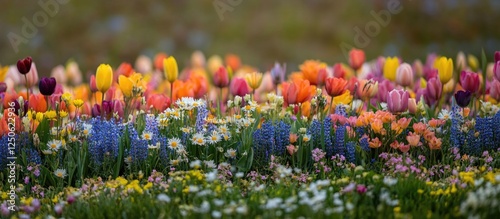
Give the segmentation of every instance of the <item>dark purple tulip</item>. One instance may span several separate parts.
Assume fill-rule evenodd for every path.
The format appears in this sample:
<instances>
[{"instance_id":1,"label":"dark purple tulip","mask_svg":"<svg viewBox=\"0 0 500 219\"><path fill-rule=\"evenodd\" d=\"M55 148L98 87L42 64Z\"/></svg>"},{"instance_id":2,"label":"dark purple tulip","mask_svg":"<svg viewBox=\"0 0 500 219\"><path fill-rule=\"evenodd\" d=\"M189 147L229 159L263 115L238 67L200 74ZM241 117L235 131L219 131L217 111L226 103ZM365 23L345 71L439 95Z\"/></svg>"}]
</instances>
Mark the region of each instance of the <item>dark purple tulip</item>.
<instances>
[{"instance_id":1,"label":"dark purple tulip","mask_svg":"<svg viewBox=\"0 0 500 219\"><path fill-rule=\"evenodd\" d=\"M24 75L28 73L31 69L32 62L32 58L30 57L26 57L26 58L18 60L17 65L18 71L22 74Z\"/></svg>"},{"instance_id":2,"label":"dark purple tulip","mask_svg":"<svg viewBox=\"0 0 500 219\"><path fill-rule=\"evenodd\" d=\"M53 94L55 90L56 85L56 81L54 77L47 78L43 77L39 82L39 89L42 94L46 96L49 96Z\"/></svg>"},{"instance_id":3,"label":"dark purple tulip","mask_svg":"<svg viewBox=\"0 0 500 219\"><path fill-rule=\"evenodd\" d=\"M17 100L13 100L14 104L15 114L22 117L25 116L28 110L28 106L29 104L27 100L24 100L23 114L21 115L19 115L19 111L21 107L18 101Z\"/></svg>"},{"instance_id":4,"label":"dark purple tulip","mask_svg":"<svg viewBox=\"0 0 500 219\"><path fill-rule=\"evenodd\" d=\"M277 61L274 66L270 71L271 76L274 84L277 85L283 82L285 78L286 70L286 64L280 65Z\"/></svg>"},{"instance_id":5,"label":"dark purple tulip","mask_svg":"<svg viewBox=\"0 0 500 219\"><path fill-rule=\"evenodd\" d=\"M461 91L457 91L454 96L455 96L455 99L458 105L463 108L469 105L470 102L472 97L472 93L469 91L465 91L459 90Z\"/></svg>"},{"instance_id":6,"label":"dark purple tulip","mask_svg":"<svg viewBox=\"0 0 500 219\"><path fill-rule=\"evenodd\" d=\"M7 87L6 83L2 82L0 82L0 93L4 93L7 89Z\"/></svg>"},{"instance_id":7,"label":"dark purple tulip","mask_svg":"<svg viewBox=\"0 0 500 219\"><path fill-rule=\"evenodd\" d=\"M494 57L494 59L495 63L499 61L500 61L500 51L496 51Z\"/></svg>"}]
</instances>

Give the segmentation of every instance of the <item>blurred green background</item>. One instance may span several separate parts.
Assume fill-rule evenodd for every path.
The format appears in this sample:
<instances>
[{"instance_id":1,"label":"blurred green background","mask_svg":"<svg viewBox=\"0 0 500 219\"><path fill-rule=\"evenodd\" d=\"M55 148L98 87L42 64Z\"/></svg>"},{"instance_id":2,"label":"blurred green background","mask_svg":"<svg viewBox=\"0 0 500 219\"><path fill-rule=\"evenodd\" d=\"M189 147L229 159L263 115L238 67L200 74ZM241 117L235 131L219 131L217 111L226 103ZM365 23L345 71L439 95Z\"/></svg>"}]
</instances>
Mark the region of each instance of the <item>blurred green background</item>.
<instances>
[{"instance_id":1,"label":"blurred green background","mask_svg":"<svg viewBox=\"0 0 500 219\"><path fill-rule=\"evenodd\" d=\"M500 48L500 30L498 23L500 19L500 0L375 0L371 1L353 0L338 1L324 0L289 0L285 1L271 0L243 0L237 5L230 5L240 0L192 0L90 1L60 0L59 11L43 25L37 28L38 32L32 37L26 37L26 43L19 44L19 52L15 52L8 36L10 32L22 37L23 17L32 22L34 15L43 10L39 3L57 0L24 1L2 0L2 9L0 16L0 65L13 64L19 59L29 55L33 57L42 75L48 75L53 67L72 58L78 62L83 71L94 71L100 63L109 63L116 67L122 60L133 63L138 55L143 54L153 57L158 51L175 55L182 67L188 63L191 53L196 50L202 50L207 57L213 54L224 55L228 53L239 54L243 62L267 70L276 61L285 62L294 70L304 59L318 59L329 63L346 62L339 45L343 42L354 46L355 26L365 30L365 24L376 20L369 12L387 10L387 3L391 1L401 2L402 13L392 15L389 24L381 28L378 34L370 38L370 42L364 49L369 60L379 55L401 55L405 60L424 59L427 53L435 52L455 58L458 50L478 55L483 47L489 55ZM222 15L222 21L213 4L230 6Z\"/></svg>"}]
</instances>

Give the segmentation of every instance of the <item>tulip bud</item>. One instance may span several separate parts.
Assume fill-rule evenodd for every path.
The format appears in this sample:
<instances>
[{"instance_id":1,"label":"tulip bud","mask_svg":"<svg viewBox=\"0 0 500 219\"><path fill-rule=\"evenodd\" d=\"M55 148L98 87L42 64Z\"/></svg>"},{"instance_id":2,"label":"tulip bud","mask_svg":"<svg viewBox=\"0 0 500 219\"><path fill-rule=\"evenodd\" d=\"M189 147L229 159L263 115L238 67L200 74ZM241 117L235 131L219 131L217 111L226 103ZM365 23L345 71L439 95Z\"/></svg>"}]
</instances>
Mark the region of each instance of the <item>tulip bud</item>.
<instances>
[{"instance_id":1,"label":"tulip bud","mask_svg":"<svg viewBox=\"0 0 500 219\"><path fill-rule=\"evenodd\" d=\"M424 69L424 67L421 61L420 60L416 60L413 64L413 69L414 73L418 78L422 77Z\"/></svg>"},{"instance_id":2,"label":"tulip bud","mask_svg":"<svg viewBox=\"0 0 500 219\"><path fill-rule=\"evenodd\" d=\"M478 57L472 56L474 55L469 54L467 57L468 64L470 68L474 71L478 71L477 70L479 67L479 62L477 58Z\"/></svg>"},{"instance_id":3,"label":"tulip bud","mask_svg":"<svg viewBox=\"0 0 500 219\"><path fill-rule=\"evenodd\" d=\"M19 72L20 73L24 75L31 71L32 59L31 57L26 57L26 58L18 60L17 64L17 68Z\"/></svg>"},{"instance_id":4,"label":"tulip bud","mask_svg":"<svg viewBox=\"0 0 500 219\"><path fill-rule=\"evenodd\" d=\"M91 75L90 80L90 84L89 82L91 92L94 93L98 91L96 84L95 76L93 75Z\"/></svg>"},{"instance_id":5,"label":"tulip bud","mask_svg":"<svg viewBox=\"0 0 500 219\"><path fill-rule=\"evenodd\" d=\"M41 79L39 83L39 87L40 93L41 93L46 96L49 96L53 94L55 90L56 84L56 79L53 77L49 78L45 78L45 77Z\"/></svg>"},{"instance_id":6,"label":"tulip bud","mask_svg":"<svg viewBox=\"0 0 500 219\"><path fill-rule=\"evenodd\" d=\"M499 61L500 61L500 51L496 51L494 55L494 61L495 63Z\"/></svg>"},{"instance_id":7,"label":"tulip bud","mask_svg":"<svg viewBox=\"0 0 500 219\"><path fill-rule=\"evenodd\" d=\"M409 98L408 101L408 109L411 114L416 114L418 109L417 106L416 99L414 98Z\"/></svg>"},{"instance_id":8,"label":"tulip bud","mask_svg":"<svg viewBox=\"0 0 500 219\"><path fill-rule=\"evenodd\" d=\"M155 56L154 61L154 65L156 69L160 71L164 71L164 58L165 60L168 56L167 54L163 53L159 53Z\"/></svg>"},{"instance_id":9,"label":"tulip bud","mask_svg":"<svg viewBox=\"0 0 500 219\"><path fill-rule=\"evenodd\" d=\"M465 54L461 51L457 54L456 62L456 66L458 70L462 70L466 69L467 65L467 63Z\"/></svg>"},{"instance_id":10,"label":"tulip bud","mask_svg":"<svg viewBox=\"0 0 500 219\"><path fill-rule=\"evenodd\" d=\"M124 103L121 101L114 101L113 108L112 107L112 112L113 112L117 113L120 118L123 118L124 114Z\"/></svg>"},{"instance_id":11,"label":"tulip bud","mask_svg":"<svg viewBox=\"0 0 500 219\"><path fill-rule=\"evenodd\" d=\"M118 79L118 81L120 89L125 97L131 97L132 95L133 83L130 79L123 75L120 75Z\"/></svg>"},{"instance_id":12,"label":"tulip bud","mask_svg":"<svg viewBox=\"0 0 500 219\"><path fill-rule=\"evenodd\" d=\"M405 63L403 63L397 68L396 79L396 83L404 87L407 87L412 85L413 83L413 72L412 68L409 64Z\"/></svg>"},{"instance_id":13,"label":"tulip bud","mask_svg":"<svg viewBox=\"0 0 500 219\"><path fill-rule=\"evenodd\" d=\"M245 75L245 78L249 86L254 90L260 87L263 77L262 73L257 72L253 72Z\"/></svg>"}]
</instances>

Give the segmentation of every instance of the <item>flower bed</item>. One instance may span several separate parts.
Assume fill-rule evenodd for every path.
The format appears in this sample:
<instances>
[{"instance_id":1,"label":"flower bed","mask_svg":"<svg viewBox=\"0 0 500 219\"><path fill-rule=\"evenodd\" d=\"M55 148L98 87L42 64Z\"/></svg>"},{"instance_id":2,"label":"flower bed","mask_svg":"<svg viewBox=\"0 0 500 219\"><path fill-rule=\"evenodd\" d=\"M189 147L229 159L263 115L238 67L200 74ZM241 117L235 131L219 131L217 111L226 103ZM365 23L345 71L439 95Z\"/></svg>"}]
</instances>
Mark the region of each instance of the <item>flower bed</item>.
<instances>
[{"instance_id":1,"label":"flower bed","mask_svg":"<svg viewBox=\"0 0 500 219\"><path fill-rule=\"evenodd\" d=\"M82 75L75 61L55 68L50 78L38 78L35 64L29 57L19 61L16 66L0 70L0 87L3 115L0 121L0 166L2 170L1 216L25 218L49 215L68 218L145 217L251 217L359 217L364 218L391 217L491 217L499 214L500 182L500 134L496 124L500 123L498 103L500 96L500 53L495 53L495 63L488 65L486 55L480 62L472 56L466 62L463 54L458 54L456 67L451 59L430 55L424 65L418 60L411 65L398 58L380 58L366 63L363 50L352 50L349 65L337 64L332 67L318 61L308 60L299 66L300 71L287 75L286 66L277 64L267 73L259 73L252 67L243 65L237 56L213 57L206 62L201 52L194 53L188 66L180 72L174 57L159 53L153 61L144 56L139 57L134 67L124 62L114 72L110 65L100 65L88 84L82 83Z\"/></svg>"}]
</instances>

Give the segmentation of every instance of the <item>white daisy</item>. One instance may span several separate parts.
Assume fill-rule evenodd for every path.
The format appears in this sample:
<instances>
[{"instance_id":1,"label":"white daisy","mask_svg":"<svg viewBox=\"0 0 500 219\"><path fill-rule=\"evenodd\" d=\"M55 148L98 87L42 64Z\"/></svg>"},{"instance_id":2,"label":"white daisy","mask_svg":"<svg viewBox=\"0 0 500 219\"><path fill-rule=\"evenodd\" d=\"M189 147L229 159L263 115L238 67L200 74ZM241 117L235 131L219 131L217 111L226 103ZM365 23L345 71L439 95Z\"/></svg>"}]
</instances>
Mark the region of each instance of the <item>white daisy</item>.
<instances>
[{"instance_id":1,"label":"white daisy","mask_svg":"<svg viewBox=\"0 0 500 219\"><path fill-rule=\"evenodd\" d=\"M302 140L305 142L309 142L311 139L311 135L307 134L304 135Z\"/></svg>"},{"instance_id":2,"label":"white daisy","mask_svg":"<svg viewBox=\"0 0 500 219\"><path fill-rule=\"evenodd\" d=\"M144 131L142 135L141 134L142 139L150 141L148 140L151 140L153 137L153 133L145 131Z\"/></svg>"},{"instance_id":3,"label":"white daisy","mask_svg":"<svg viewBox=\"0 0 500 219\"><path fill-rule=\"evenodd\" d=\"M65 169L57 169L54 173L54 175L60 178L65 178L67 175L67 173Z\"/></svg>"},{"instance_id":4,"label":"white daisy","mask_svg":"<svg viewBox=\"0 0 500 219\"><path fill-rule=\"evenodd\" d=\"M442 109L438 116L439 119L447 120L451 118L450 112L448 110L444 109Z\"/></svg>"},{"instance_id":5,"label":"white daisy","mask_svg":"<svg viewBox=\"0 0 500 219\"><path fill-rule=\"evenodd\" d=\"M201 166L201 161L199 160L194 160L196 161L192 161L190 164L190 167L195 169L199 169Z\"/></svg>"},{"instance_id":6,"label":"white daisy","mask_svg":"<svg viewBox=\"0 0 500 219\"><path fill-rule=\"evenodd\" d=\"M234 159L235 157L236 159L237 151L234 149L228 149L224 155L225 157Z\"/></svg>"},{"instance_id":7,"label":"white daisy","mask_svg":"<svg viewBox=\"0 0 500 219\"><path fill-rule=\"evenodd\" d=\"M170 160L170 164L173 166L177 166L181 161L181 159L177 158L179 159L176 159Z\"/></svg>"},{"instance_id":8,"label":"white daisy","mask_svg":"<svg viewBox=\"0 0 500 219\"><path fill-rule=\"evenodd\" d=\"M182 148L183 148L183 144L182 146L181 141L179 138L174 138L176 137L169 139L168 142L168 147L173 150L178 150Z\"/></svg>"},{"instance_id":9,"label":"white daisy","mask_svg":"<svg viewBox=\"0 0 500 219\"><path fill-rule=\"evenodd\" d=\"M83 124L83 129L82 134L86 137L88 137L90 134L92 129L92 125L88 124Z\"/></svg>"},{"instance_id":10,"label":"white daisy","mask_svg":"<svg viewBox=\"0 0 500 219\"><path fill-rule=\"evenodd\" d=\"M191 141L192 139L193 144L203 146L205 143L205 138L203 134L201 133L197 133L192 137Z\"/></svg>"},{"instance_id":11,"label":"white daisy","mask_svg":"<svg viewBox=\"0 0 500 219\"><path fill-rule=\"evenodd\" d=\"M154 144L148 145L148 149L158 149L160 146L160 142L157 142L157 143L153 145Z\"/></svg>"},{"instance_id":12,"label":"white daisy","mask_svg":"<svg viewBox=\"0 0 500 219\"><path fill-rule=\"evenodd\" d=\"M212 133L213 134L209 136L208 141L210 144L214 144L218 143L221 139L221 138L220 134L215 131Z\"/></svg>"},{"instance_id":13,"label":"white daisy","mask_svg":"<svg viewBox=\"0 0 500 219\"><path fill-rule=\"evenodd\" d=\"M58 151L61 147L62 146L62 142L59 140L52 140L48 142L47 145L49 149L50 150L54 151Z\"/></svg>"}]
</instances>

